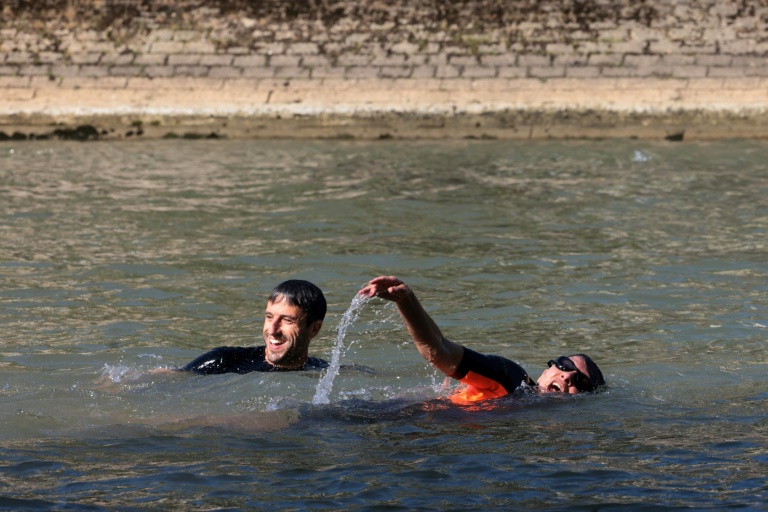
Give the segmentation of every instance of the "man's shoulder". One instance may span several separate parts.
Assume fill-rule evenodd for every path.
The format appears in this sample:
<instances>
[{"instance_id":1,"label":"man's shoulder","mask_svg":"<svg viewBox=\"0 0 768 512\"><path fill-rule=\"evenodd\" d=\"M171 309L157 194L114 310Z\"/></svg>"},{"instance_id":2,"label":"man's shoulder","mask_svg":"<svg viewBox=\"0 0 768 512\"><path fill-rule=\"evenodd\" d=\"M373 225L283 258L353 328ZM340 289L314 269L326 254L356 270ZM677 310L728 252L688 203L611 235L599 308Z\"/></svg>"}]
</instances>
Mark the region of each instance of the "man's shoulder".
<instances>
[{"instance_id":1,"label":"man's shoulder","mask_svg":"<svg viewBox=\"0 0 768 512\"><path fill-rule=\"evenodd\" d=\"M265 347L241 347L221 346L208 351L181 368L182 370L200 374L247 373L254 371L272 371L274 367L264 360Z\"/></svg>"},{"instance_id":2,"label":"man's shoulder","mask_svg":"<svg viewBox=\"0 0 768 512\"><path fill-rule=\"evenodd\" d=\"M305 370L318 370L327 368L331 365L326 361L316 357L309 357L304 367Z\"/></svg>"},{"instance_id":3,"label":"man's shoulder","mask_svg":"<svg viewBox=\"0 0 768 512\"><path fill-rule=\"evenodd\" d=\"M262 345L255 347L243 347L223 346L217 347L203 354L185 366L181 370L202 374L212 374L235 373L243 374L253 372L293 371L279 368L269 363L265 360L266 347ZM320 370L328 367L329 363L322 359L314 357L309 357L305 365L299 370Z\"/></svg>"},{"instance_id":4,"label":"man's shoulder","mask_svg":"<svg viewBox=\"0 0 768 512\"><path fill-rule=\"evenodd\" d=\"M483 354L464 347L464 354L457 370L452 377L461 380L470 372L476 373L500 383L510 391L518 387L522 382L531 385L535 384L524 369L517 363L505 357L492 354Z\"/></svg>"}]
</instances>

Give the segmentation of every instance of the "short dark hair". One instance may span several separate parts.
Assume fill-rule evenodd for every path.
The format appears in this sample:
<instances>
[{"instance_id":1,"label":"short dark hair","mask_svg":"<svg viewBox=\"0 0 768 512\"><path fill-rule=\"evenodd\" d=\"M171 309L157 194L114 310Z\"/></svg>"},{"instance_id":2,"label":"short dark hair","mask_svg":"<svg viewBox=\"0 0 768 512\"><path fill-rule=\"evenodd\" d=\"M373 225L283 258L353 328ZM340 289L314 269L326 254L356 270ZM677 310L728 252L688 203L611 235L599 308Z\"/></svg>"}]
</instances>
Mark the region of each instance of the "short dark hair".
<instances>
[{"instance_id":1,"label":"short dark hair","mask_svg":"<svg viewBox=\"0 0 768 512\"><path fill-rule=\"evenodd\" d=\"M302 280L287 280L277 285L272 291L269 297L269 302L273 303L278 301L281 297L291 305L301 308L307 314L307 325L312 325L315 321L324 319L327 309L327 302L320 288L308 281Z\"/></svg>"},{"instance_id":2,"label":"short dark hair","mask_svg":"<svg viewBox=\"0 0 768 512\"><path fill-rule=\"evenodd\" d=\"M583 358L586 364L589 375L588 375L593 388L597 388L599 386L605 385L606 382L600 369L596 363L588 356L585 354L573 354L571 357L577 356Z\"/></svg>"}]
</instances>

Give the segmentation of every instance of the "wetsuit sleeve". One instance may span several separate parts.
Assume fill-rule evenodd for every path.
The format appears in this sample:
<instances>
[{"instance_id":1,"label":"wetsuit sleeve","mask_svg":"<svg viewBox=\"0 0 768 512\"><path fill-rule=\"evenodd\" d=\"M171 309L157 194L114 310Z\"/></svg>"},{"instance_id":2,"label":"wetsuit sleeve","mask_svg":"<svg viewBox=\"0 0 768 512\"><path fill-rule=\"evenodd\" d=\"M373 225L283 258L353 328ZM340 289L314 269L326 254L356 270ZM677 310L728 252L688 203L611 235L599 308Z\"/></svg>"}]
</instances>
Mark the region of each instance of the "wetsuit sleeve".
<instances>
[{"instance_id":1,"label":"wetsuit sleeve","mask_svg":"<svg viewBox=\"0 0 768 512\"><path fill-rule=\"evenodd\" d=\"M193 373L205 375L218 374L233 372L232 365L229 359L231 359L231 351L229 347L219 347L201 355L180 369L182 371L188 371Z\"/></svg>"},{"instance_id":2,"label":"wetsuit sleeve","mask_svg":"<svg viewBox=\"0 0 768 512\"><path fill-rule=\"evenodd\" d=\"M467 385L462 389L451 399L455 402L471 402L504 396L512 392L522 384L535 385L534 381L530 378L521 366L508 359L499 356L481 354L465 347L462 359L456 371L451 377Z\"/></svg>"}]
</instances>

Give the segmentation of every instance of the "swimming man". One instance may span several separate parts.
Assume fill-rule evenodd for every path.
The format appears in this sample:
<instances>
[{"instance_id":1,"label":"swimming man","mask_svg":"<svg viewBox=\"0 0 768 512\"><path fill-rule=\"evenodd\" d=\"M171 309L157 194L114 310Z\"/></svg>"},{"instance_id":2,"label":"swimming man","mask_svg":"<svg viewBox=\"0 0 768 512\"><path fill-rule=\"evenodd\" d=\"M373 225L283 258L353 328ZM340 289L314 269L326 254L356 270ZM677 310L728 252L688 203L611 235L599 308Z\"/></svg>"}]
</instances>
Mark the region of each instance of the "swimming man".
<instances>
[{"instance_id":1,"label":"swimming man","mask_svg":"<svg viewBox=\"0 0 768 512\"><path fill-rule=\"evenodd\" d=\"M394 276L381 276L372 280L358 292L362 295L386 299L394 302L420 354L435 367L446 375L466 385L457 390L450 398L453 403L464 404L507 395L524 384L546 393L552 392L573 394L592 391L605 383L602 373L592 359L583 354L559 357L548 362L548 367L535 383L521 366L503 357L478 353L446 338L434 321L426 312L410 287Z\"/></svg>"},{"instance_id":2,"label":"swimming man","mask_svg":"<svg viewBox=\"0 0 768 512\"><path fill-rule=\"evenodd\" d=\"M210 374L262 372L322 369L328 367L328 363L321 359L309 356L309 343L320 331L327 308L326 300L321 290L315 284L301 280L288 280L275 287L270 294L266 308L263 330L264 346L254 347L218 347L200 356L179 370L201 374Z\"/></svg>"}]
</instances>

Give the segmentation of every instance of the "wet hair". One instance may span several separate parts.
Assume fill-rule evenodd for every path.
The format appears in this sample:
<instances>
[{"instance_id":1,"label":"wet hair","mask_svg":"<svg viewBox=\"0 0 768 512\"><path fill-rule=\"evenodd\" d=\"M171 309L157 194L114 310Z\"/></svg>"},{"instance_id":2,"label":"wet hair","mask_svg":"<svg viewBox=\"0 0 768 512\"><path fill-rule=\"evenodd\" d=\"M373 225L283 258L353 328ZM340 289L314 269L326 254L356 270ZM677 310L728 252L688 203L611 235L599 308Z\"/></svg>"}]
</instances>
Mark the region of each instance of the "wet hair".
<instances>
[{"instance_id":1,"label":"wet hair","mask_svg":"<svg viewBox=\"0 0 768 512\"><path fill-rule=\"evenodd\" d=\"M304 311L307 317L307 326L312 325L315 321L324 319L327 309L327 302L320 288L308 281L302 280L288 280L277 285L272 291L269 297L268 301L274 303L285 299L290 305L299 307Z\"/></svg>"},{"instance_id":2,"label":"wet hair","mask_svg":"<svg viewBox=\"0 0 768 512\"><path fill-rule=\"evenodd\" d=\"M599 386L607 384L600 369L594 361L590 357L585 354L574 354L567 357L573 357L577 356L583 358L584 362L585 361L588 372L588 376L592 385L595 389Z\"/></svg>"}]
</instances>

